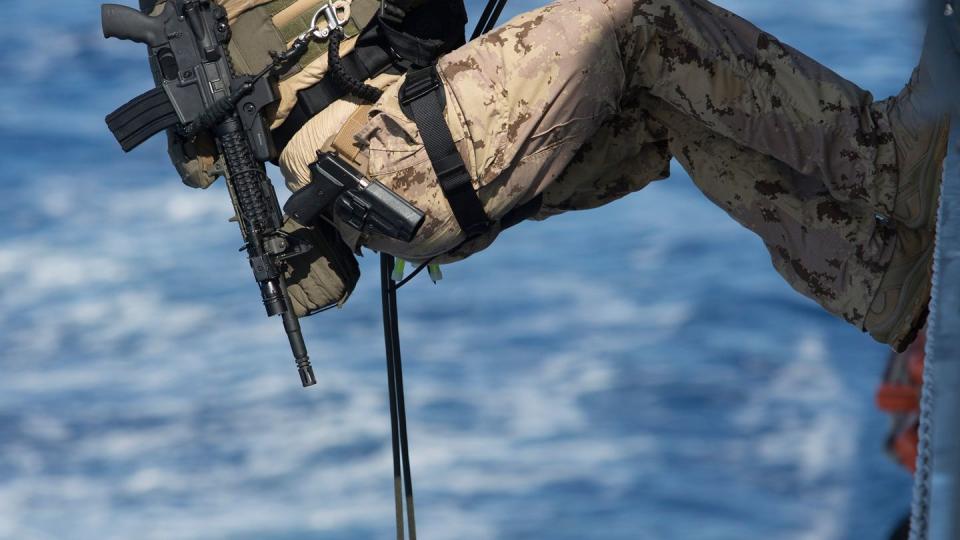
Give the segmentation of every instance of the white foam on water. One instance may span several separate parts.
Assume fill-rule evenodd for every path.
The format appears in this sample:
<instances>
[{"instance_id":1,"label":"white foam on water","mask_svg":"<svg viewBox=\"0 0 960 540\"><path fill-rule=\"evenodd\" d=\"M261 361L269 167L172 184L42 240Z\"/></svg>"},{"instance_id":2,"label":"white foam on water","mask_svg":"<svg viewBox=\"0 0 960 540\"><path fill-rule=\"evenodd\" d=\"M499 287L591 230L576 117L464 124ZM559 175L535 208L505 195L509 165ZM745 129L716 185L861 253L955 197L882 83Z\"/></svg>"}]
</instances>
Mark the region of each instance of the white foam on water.
<instances>
[{"instance_id":1,"label":"white foam on water","mask_svg":"<svg viewBox=\"0 0 960 540\"><path fill-rule=\"evenodd\" d=\"M47 246L37 245L32 242L13 242L0 244L0 278L15 286L3 288L5 296L9 294L13 300L76 289L84 285L103 283L115 283L129 276L127 267L115 260L94 260L85 255L66 253L58 250L54 252Z\"/></svg>"},{"instance_id":2,"label":"white foam on water","mask_svg":"<svg viewBox=\"0 0 960 540\"><path fill-rule=\"evenodd\" d=\"M805 504L810 505L806 529L793 536L799 540L842 538L853 492L847 479L858 451L857 443L860 430L858 416L851 410L850 393L835 370L827 344L817 335L807 335L797 344L794 358L783 365L769 382L751 394L750 400L736 417L738 427L751 434L750 444L763 467L786 465L797 468L797 474L790 479L803 490L814 490L818 496L812 499L807 498Z\"/></svg>"}]
</instances>

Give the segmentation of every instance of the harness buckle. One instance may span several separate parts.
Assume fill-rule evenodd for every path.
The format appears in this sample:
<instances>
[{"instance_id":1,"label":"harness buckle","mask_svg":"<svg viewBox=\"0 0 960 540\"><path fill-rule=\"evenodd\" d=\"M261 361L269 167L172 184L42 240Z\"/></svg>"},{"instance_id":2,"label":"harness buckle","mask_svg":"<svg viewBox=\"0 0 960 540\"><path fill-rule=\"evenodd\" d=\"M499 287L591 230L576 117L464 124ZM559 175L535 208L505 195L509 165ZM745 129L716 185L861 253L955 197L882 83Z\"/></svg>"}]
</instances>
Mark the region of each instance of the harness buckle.
<instances>
[{"instance_id":1,"label":"harness buckle","mask_svg":"<svg viewBox=\"0 0 960 540\"><path fill-rule=\"evenodd\" d=\"M432 68L425 69L408 73L406 83L402 86L398 96L399 102L403 108L418 100L438 90L442 86L442 82L436 70Z\"/></svg>"}]
</instances>

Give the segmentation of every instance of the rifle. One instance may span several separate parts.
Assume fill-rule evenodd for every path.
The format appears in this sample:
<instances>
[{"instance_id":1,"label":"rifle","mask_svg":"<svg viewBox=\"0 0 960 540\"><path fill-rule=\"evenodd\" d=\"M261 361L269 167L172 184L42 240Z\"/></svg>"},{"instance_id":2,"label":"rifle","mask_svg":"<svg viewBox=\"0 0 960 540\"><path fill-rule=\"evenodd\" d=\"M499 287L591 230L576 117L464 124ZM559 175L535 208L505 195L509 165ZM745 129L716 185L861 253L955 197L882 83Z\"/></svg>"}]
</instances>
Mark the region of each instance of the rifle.
<instances>
[{"instance_id":1,"label":"rifle","mask_svg":"<svg viewBox=\"0 0 960 540\"><path fill-rule=\"evenodd\" d=\"M186 140L206 132L212 133L222 159L227 185L244 241L244 246L268 316L281 316L304 388L316 383L298 319L291 306L284 275L287 260L309 251L310 246L281 232L284 217L263 163L276 160L277 154L266 113L278 102L277 77L291 62L303 54L312 40L342 38L342 24L334 5L328 1L317 10L309 28L297 37L287 51L271 53L272 62L255 75L236 74L227 49L232 36L225 9L210 0L168 0L160 13L154 17L125 6L108 4L102 6L103 35L148 44L151 68L157 87L139 96L106 117L107 125L127 153L159 132L171 129ZM320 154L312 169L313 182L290 199L292 217L307 227L320 218L334 224L337 219L366 234L377 234L407 242L411 241L424 220L424 214L381 183L368 180L335 155Z\"/></svg>"},{"instance_id":2,"label":"rifle","mask_svg":"<svg viewBox=\"0 0 960 540\"><path fill-rule=\"evenodd\" d=\"M160 131L175 129L183 136L190 137L208 131L213 135L225 168L225 177L244 242L244 246L268 316L280 316L304 387L313 386L316 382L297 316L292 309L283 272L287 259L304 253L309 247L282 234L283 218L273 186L266 173L264 163L276 158L277 152L272 140L264 110L278 100L273 73L290 57L304 50L312 36L307 32L297 40L291 50L274 56L274 63L256 75L239 75L234 71L227 48L231 35L225 9L208 0L168 0L159 15L151 16L126 6L106 4L102 6L102 24L104 36L144 43L149 47L151 69L158 86L134 99L108 116L106 122L125 152L129 152Z\"/></svg>"}]
</instances>

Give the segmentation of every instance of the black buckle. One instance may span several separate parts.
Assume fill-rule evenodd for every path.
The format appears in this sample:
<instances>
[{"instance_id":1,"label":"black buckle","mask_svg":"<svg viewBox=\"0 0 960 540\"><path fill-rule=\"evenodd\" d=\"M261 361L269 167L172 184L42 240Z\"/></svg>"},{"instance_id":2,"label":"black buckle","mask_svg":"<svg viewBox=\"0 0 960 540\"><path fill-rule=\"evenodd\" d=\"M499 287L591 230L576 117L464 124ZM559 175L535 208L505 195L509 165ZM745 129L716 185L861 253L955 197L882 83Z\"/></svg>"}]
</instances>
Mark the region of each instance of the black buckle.
<instances>
[{"instance_id":1,"label":"black buckle","mask_svg":"<svg viewBox=\"0 0 960 540\"><path fill-rule=\"evenodd\" d=\"M415 121L412 105L416 102L432 94L437 96L441 111L445 108L446 100L443 90L443 85L434 65L417 71L408 72L407 77L399 92L398 97L401 109L408 119Z\"/></svg>"},{"instance_id":2,"label":"black buckle","mask_svg":"<svg viewBox=\"0 0 960 540\"><path fill-rule=\"evenodd\" d=\"M458 153L457 155L445 155L433 164L435 173L439 182L447 189L452 185L450 180L457 179L454 187L458 188L464 185L468 185L472 187L470 174Z\"/></svg>"},{"instance_id":3,"label":"black buckle","mask_svg":"<svg viewBox=\"0 0 960 540\"><path fill-rule=\"evenodd\" d=\"M401 105L405 106L426 96L435 91L441 87L441 81L435 67L431 67L408 73L405 83L401 89L398 96Z\"/></svg>"}]
</instances>

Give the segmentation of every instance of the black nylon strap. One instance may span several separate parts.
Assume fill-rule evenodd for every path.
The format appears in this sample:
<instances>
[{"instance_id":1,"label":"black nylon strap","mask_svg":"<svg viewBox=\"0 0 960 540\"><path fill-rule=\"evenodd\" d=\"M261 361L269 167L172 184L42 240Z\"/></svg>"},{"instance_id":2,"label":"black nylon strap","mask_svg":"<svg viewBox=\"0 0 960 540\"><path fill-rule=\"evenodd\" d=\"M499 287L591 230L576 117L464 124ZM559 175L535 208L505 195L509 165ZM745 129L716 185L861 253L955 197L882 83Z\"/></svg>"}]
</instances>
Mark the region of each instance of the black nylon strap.
<instances>
[{"instance_id":1,"label":"black nylon strap","mask_svg":"<svg viewBox=\"0 0 960 540\"><path fill-rule=\"evenodd\" d=\"M454 143L452 135L444 117L446 101L442 83L434 65L420 70L409 72L399 95L401 106L405 114L417 124L422 139L441 188L459 225L468 238L476 237L489 229L490 221L485 212L481 201L473 187L471 176Z\"/></svg>"},{"instance_id":2,"label":"black nylon strap","mask_svg":"<svg viewBox=\"0 0 960 540\"><path fill-rule=\"evenodd\" d=\"M393 27L381 19L380 29L389 47L398 55L415 66L421 67L432 65L445 50L446 44L440 40L434 40L420 39L403 32Z\"/></svg>"}]
</instances>

